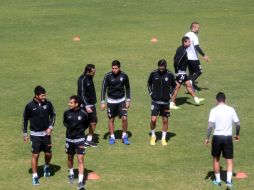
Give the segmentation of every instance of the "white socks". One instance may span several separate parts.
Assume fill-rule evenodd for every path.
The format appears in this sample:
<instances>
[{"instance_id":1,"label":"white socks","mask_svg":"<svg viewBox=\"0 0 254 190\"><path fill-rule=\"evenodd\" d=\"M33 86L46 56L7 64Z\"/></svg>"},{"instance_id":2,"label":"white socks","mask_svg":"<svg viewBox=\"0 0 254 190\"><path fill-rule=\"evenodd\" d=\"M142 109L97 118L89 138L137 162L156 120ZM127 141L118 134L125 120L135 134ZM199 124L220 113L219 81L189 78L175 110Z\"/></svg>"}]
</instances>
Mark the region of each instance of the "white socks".
<instances>
[{"instance_id":1,"label":"white socks","mask_svg":"<svg viewBox=\"0 0 254 190\"><path fill-rule=\"evenodd\" d=\"M38 177L38 174L37 173L33 173L32 176L34 178Z\"/></svg>"},{"instance_id":2,"label":"white socks","mask_svg":"<svg viewBox=\"0 0 254 190\"><path fill-rule=\"evenodd\" d=\"M151 135L152 137L156 137L155 133L155 129L154 129L152 130L151 131Z\"/></svg>"},{"instance_id":3,"label":"white socks","mask_svg":"<svg viewBox=\"0 0 254 190\"><path fill-rule=\"evenodd\" d=\"M78 177L79 178L78 182L83 182L83 179L84 175L83 174L79 174Z\"/></svg>"},{"instance_id":4,"label":"white socks","mask_svg":"<svg viewBox=\"0 0 254 190\"><path fill-rule=\"evenodd\" d=\"M162 140L165 140L166 138L166 136L167 132L163 131L162 132Z\"/></svg>"},{"instance_id":5,"label":"white socks","mask_svg":"<svg viewBox=\"0 0 254 190\"><path fill-rule=\"evenodd\" d=\"M215 173L216 180L217 182L221 182L220 173Z\"/></svg>"},{"instance_id":6,"label":"white socks","mask_svg":"<svg viewBox=\"0 0 254 190\"><path fill-rule=\"evenodd\" d=\"M111 134L110 137L111 138L115 139L115 138L114 134Z\"/></svg>"},{"instance_id":7,"label":"white socks","mask_svg":"<svg viewBox=\"0 0 254 190\"><path fill-rule=\"evenodd\" d=\"M232 176L232 172L227 172L227 182L230 182L231 184Z\"/></svg>"},{"instance_id":8,"label":"white socks","mask_svg":"<svg viewBox=\"0 0 254 190\"><path fill-rule=\"evenodd\" d=\"M69 174L72 175L74 175L74 169L72 168L69 169Z\"/></svg>"},{"instance_id":9,"label":"white socks","mask_svg":"<svg viewBox=\"0 0 254 190\"><path fill-rule=\"evenodd\" d=\"M92 135L88 135L87 137L87 141L92 141Z\"/></svg>"}]
</instances>

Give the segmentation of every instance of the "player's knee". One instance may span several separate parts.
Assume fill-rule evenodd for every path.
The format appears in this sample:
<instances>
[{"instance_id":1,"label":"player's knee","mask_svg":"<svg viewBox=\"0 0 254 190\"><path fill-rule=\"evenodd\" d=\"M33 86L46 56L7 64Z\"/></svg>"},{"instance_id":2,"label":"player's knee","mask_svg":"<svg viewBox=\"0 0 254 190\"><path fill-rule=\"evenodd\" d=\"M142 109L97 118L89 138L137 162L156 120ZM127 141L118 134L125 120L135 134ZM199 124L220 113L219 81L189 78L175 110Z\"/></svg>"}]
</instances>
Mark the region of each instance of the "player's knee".
<instances>
[{"instance_id":1,"label":"player's knee","mask_svg":"<svg viewBox=\"0 0 254 190\"><path fill-rule=\"evenodd\" d=\"M122 121L127 121L127 117L125 116L123 116L122 119Z\"/></svg>"},{"instance_id":2,"label":"player's knee","mask_svg":"<svg viewBox=\"0 0 254 190\"><path fill-rule=\"evenodd\" d=\"M152 123L156 123L157 122L157 118L156 117L152 117L151 120Z\"/></svg>"}]
</instances>

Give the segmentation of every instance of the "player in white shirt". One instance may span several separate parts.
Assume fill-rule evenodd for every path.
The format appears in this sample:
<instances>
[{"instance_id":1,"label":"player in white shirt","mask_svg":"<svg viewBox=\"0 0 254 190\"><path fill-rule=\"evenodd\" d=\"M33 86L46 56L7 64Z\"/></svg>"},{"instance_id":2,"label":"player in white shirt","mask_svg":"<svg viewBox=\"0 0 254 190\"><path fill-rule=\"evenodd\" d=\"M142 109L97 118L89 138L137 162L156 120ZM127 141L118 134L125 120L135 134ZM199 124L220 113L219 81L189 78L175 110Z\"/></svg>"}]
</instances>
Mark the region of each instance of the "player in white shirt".
<instances>
[{"instance_id":1,"label":"player in white shirt","mask_svg":"<svg viewBox=\"0 0 254 190\"><path fill-rule=\"evenodd\" d=\"M185 34L185 36L189 37L191 41L191 44L189 48L187 48L188 64L189 73L190 79L194 86L194 82L202 73L202 68L198 57L198 53L203 56L204 59L207 63L209 60L208 56L203 52L204 51L200 48L199 43L198 37L197 35L200 29L200 26L198 22L193 22L190 27L190 31Z\"/></svg>"},{"instance_id":2,"label":"player in white shirt","mask_svg":"<svg viewBox=\"0 0 254 190\"><path fill-rule=\"evenodd\" d=\"M219 92L216 96L217 106L211 109L208 122L207 135L205 142L205 144L209 144L209 137L213 128L214 128L214 131L212 143L212 149L211 154L213 157L213 166L216 179L212 183L216 185L221 186L220 171L220 158L221 152L227 163L227 185L230 190L232 187L232 182L233 160L233 151L232 128L232 123L234 123L236 127L236 131L235 140L239 141L240 126L240 122L234 108L231 107L225 104L226 97L223 92Z\"/></svg>"}]
</instances>

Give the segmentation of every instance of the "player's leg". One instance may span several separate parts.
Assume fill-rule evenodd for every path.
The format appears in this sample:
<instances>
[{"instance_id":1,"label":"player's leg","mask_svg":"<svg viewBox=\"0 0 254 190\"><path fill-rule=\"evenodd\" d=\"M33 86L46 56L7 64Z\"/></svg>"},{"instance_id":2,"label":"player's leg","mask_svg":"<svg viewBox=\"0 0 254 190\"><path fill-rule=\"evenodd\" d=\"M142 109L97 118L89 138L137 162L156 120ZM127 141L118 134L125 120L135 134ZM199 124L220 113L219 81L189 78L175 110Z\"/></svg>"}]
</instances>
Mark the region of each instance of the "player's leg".
<instances>
[{"instance_id":1,"label":"player's leg","mask_svg":"<svg viewBox=\"0 0 254 190\"><path fill-rule=\"evenodd\" d=\"M109 138L109 144L113 145L114 144L115 144L114 126L115 114L116 110L115 112L116 108L116 104L114 104L108 103L107 106L108 122Z\"/></svg>"},{"instance_id":2,"label":"player's leg","mask_svg":"<svg viewBox=\"0 0 254 190\"><path fill-rule=\"evenodd\" d=\"M231 136L226 136L224 137L223 150L223 156L226 160L227 164L227 184L228 188L232 188L232 182L233 166L233 141Z\"/></svg>"},{"instance_id":3,"label":"player's leg","mask_svg":"<svg viewBox=\"0 0 254 190\"><path fill-rule=\"evenodd\" d=\"M84 155L82 154L77 154L78 166L78 173L79 171L78 178L78 190L84 189L84 184L83 180L84 176Z\"/></svg>"},{"instance_id":4,"label":"player's leg","mask_svg":"<svg viewBox=\"0 0 254 190\"><path fill-rule=\"evenodd\" d=\"M40 137L34 136L30 136L32 147L32 156L31 160L32 176L32 184L36 186L39 185L40 185L38 176L37 172L38 162L39 156L41 149L40 150L41 144Z\"/></svg>"},{"instance_id":5,"label":"player's leg","mask_svg":"<svg viewBox=\"0 0 254 190\"><path fill-rule=\"evenodd\" d=\"M176 85L176 87L174 92L171 98L170 105L170 109L180 109L180 107L176 106L175 102L176 100L177 95L181 86L181 85L177 80Z\"/></svg>"},{"instance_id":6,"label":"player's leg","mask_svg":"<svg viewBox=\"0 0 254 190\"><path fill-rule=\"evenodd\" d=\"M189 92L194 99L195 103L199 105L199 104L206 99L203 98L198 98L195 93L194 91L191 83L190 80L188 80L185 82L187 91Z\"/></svg>"},{"instance_id":7,"label":"player's leg","mask_svg":"<svg viewBox=\"0 0 254 190\"><path fill-rule=\"evenodd\" d=\"M76 145L74 143L70 142L68 142L66 141L65 147L65 151L67 155L67 164L69 172L68 176L68 180L70 184L73 184L75 180L74 175L74 167L73 169L74 162L74 158Z\"/></svg>"},{"instance_id":8,"label":"player's leg","mask_svg":"<svg viewBox=\"0 0 254 190\"><path fill-rule=\"evenodd\" d=\"M121 118L122 122L122 142L127 145L131 144L129 142L127 131L128 127L128 120L127 113L126 102L124 102L126 101L122 102L118 104L118 107L117 112L118 110L117 116L118 114Z\"/></svg>"},{"instance_id":9,"label":"player's leg","mask_svg":"<svg viewBox=\"0 0 254 190\"><path fill-rule=\"evenodd\" d=\"M161 142L163 146L166 146L167 145L166 138L167 133L168 129L168 119L170 116L170 114L169 105L162 105L161 107L160 114L162 117L162 137Z\"/></svg>"},{"instance_id":10,"label":"player's leg","mask_svg":"<svg viewBox=\"0 0 254 190\"><path fill-rule=\"evenodd\" d=\"M52 148L51 140L51 136L44 136L46 137L42 137L43 141L43 149L45 153L45 158L44 173L44 177L50 177L51 173L50 175L50 167L49 167L52 156L51 146Z\"/></svg>"},{"instance_id":11,"label":"player's leg","mask_svg":"<svg viewBox=\"0 0 254 190\"><path fill-rule=\"evenodd\" d=\"M93 106L90 108L92 109L92 113L89 113L89 117L91 121L89 128L89 132L87 136L86 143L85 141L86 146L97 147L97 144L93 141L93 137L96 127L98 121L97 116L96 108L97 107Z\"/></svg>"},{"instance_id":12,"label":"player's leg","mask_svg":"<svg viewBox=\"0 0 254 190\"><path fill-rule=\"evenodd\" d=\"M215 177L215 181L214 179L213 184L220 186L221 186L220 169L220 162L219 164L220 159L221 151L222 153L221 144L222 144L221 137L219 136L214 135L213 137L212 144L212 149L211 154L213 157L213 166Z\"/></svg>"},{"instance_id":13,"label":"player's leg","mask_svg":"<svg viewBox=\"0 0 254 190\"><path fill-rule=\"evenodd\" d=\"M193 88L194 86L195 88L194 83L197 79L198 78L199 78L202 73L202 68L199 60L193 60L189 62L189 64L192 69L193 73L189 75L190 79L192 82Z\"/></svg>"},{"instance_id":14,"label":"player's leg","mask_svg":"<svg viewBox=\"0 0 254 190\"><path fill-rule=\"evenodd\" d=\"M151 136L150 143L151 145L155 145L156 143L156 137L155 130L157 121L157 117L159 113L159 108L157 104L153 102L151 104L151 117L150 122Z\"/></svg>"}]
</instances>

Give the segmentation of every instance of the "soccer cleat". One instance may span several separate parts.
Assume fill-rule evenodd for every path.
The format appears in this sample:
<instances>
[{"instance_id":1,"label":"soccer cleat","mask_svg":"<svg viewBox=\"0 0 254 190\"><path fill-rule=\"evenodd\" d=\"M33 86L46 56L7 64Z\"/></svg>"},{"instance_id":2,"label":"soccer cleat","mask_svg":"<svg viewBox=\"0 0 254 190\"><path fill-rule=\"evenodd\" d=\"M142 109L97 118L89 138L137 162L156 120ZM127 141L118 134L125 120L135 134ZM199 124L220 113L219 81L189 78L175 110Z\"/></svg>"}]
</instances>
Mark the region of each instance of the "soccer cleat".
<instances>
[{"instance_id":1,"label":"soccer cleat","mask_svg":"<svg viewBox=\"0 0 254 190\"><path fill-rule=\"evenodd\" d=\"M205 98L201 98L195 97L194 100L197 105L200 105L201 102L205 100Z\"/></svg>"},{"instance_id":2,"label":"soccer cleat","mask_svg":"<svg viewBox=\"0 0 254 190\"><path fill-rule=\"evenodd\" d=\"M76 189L81 190L85 190L84 185L84 183L83 182L79 182L78 184L78 188Z\"/></svg>"},{"instance_id":3,"label":"soccer cleat","mask_svg":"<svg viewBox=\"0 0 254 190\"><path fill-rule=\"evenodd\" d=\"M170 109L180 109L180 107L175 105L175 103L174 102L170 102Z\"/></svg>"},{"instance_id":4,"label":"soccer cleat","mask_svg":"<svg viewBox=\"0 0 254 190\"><path fill-rule=\"evenodd\" d=\"M232 190L233 188L233 186L232 182L227 181L226 184L228 190Z\"/></svg>"},{"instance_id":5,"label":"soccer cleat","mask_svg":"<svg viewBox=\"0 0 254 190\"><path fill-rule=\"evenodd\" d=\"M44 166L44 177L50 177L50 170L49 166L47 167Z\"/></svg>"},{"instance_id":6,"label":"soccer cleat","mask_svg":"<svg viewBox=\"0 0 254 190\"><path fill-rule=\"evenodd\" d=\"M95 142L91 141L85 141L85 146L88 147L88 146L93 147L97 147L97 144Z\"/></svg>"},{"instance_id":7,"label":"soccer cleat","mask_svg":"<svg viewBox=\"0 0 254 190\"><path fill-rule=\"evenodd\" d=\"M161 142L162 146L166 146L167 144L166 140L164 139L162 139Z\"/></svg>"},{"instance_id":8,"label":"soccer cleat","mask_svg":"<svg viewBox=\"0 0 254 190\"><path fill-rule=\"evenodd\" d=\"M110 137L109 140L109 144L111 145L115 144L115 138Z\"/></svg>"},{"instance_id":9,"label":"soccer cleat","mask_svg":"<svg viewBox=\"0 0 254 190\"><path fill-rule=\"evenodd\" d=\"M212 182L214 185L221 186L221 182L222 181L218 182L215 180L212 181Z\"/></svg>"},{"instance_id":10,"label":"soccer cleat","mask_svg":"<svg viewBox=\"0 0 254 190\"><path fill-rule=\"evenodd\" d=\"M33 177L32 180L32 185L37 186L39 186L40 185L39 180L39 178L37 177Z\"/></svg>"},{"instance_id":11,"label":"soccer cleat","mask_svg":"<svg viewBox=\"0 0 254 190\"><path fill-rule=\"evenodd\" d=\"M152 135L150 142L150 143L153 147L156 143L156 136L153 137Z\"/></svg>"},{"instance_id":12,"label":"soccer cleat","mask_svg":"<svg viewBox=\"0 0 254 190\"><path fill-rule=\"evenodd\" d=\"M126 135L122 138L122 142L126 145L129 145L130 144L128 139L128 135Z\"/></svg>"},{"instance_id":13,"label":"soccer cleat","mask_svg":"<svg viewBox=\"0 0 254 190\"><path fill-rule=\"evenodd\" d=\"M74 175L69 175L68 178L68 180L70 184L74 184L75 180Z\"/></svg>"}]
</instances>

